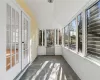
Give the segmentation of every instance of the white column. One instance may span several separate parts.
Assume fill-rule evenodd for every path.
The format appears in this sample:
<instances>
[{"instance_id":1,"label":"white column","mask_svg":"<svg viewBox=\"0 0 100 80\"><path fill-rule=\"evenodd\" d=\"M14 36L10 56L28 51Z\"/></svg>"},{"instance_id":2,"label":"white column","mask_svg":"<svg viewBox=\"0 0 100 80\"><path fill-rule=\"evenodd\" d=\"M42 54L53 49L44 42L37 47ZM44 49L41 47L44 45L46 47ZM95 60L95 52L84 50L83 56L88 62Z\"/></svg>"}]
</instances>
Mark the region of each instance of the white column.
<instances>
[{"instance_id":1,"label":"white column","mask_svg":"<svg viewBox=\"0 0 100 80\"><path fill-rule=\"evenodd\" d=\"M64 28L62 28L62 46L64 46Z\"/></svg>"}]
</instances>

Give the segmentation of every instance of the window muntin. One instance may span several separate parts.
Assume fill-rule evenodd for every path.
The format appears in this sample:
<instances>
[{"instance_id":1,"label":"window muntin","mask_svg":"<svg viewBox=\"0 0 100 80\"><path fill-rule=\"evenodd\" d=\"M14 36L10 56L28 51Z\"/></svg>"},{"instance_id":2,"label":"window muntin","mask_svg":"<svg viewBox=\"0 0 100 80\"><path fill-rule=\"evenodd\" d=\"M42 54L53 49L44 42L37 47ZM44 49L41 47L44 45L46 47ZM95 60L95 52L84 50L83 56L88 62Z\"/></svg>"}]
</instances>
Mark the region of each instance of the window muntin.
<instances>
[{"instance_id":1,"label":"window muntin","mask_svg":"<svg viewBox=\"0 0 100 80\"><path fill-rule=\"evenodd\" d=\"M87 19L87 53L89 54L96 55L100 56L100 46L99 48L100 44L100 1L86 11Z\"/></svg>"},{"instance_id":2,"label":"window muntin","mask_svg":"<svg viewBox=\"0 0 100 80\"><path fill-rule=\"evenodd\" d=\"M67 25L65 28L64 26L64 46L68 46L69 42L69 38L68 40L69 36L69 30Z\"/></svg>"},{"instance_id":3,"label":"window muntin","mask_svg":"<svg viewBox=\"0 0 100 80\"><path fill-rule=\"evenodd\" d=\"M76 50L76 19L75 19L68 25L69 27L69 48L73 50Z\"/></svg>"},{"instance_id":4,"label":"window muntin","mask_svg":"<svg viewBox=\"0 0 100 80\"><path fill-rule=\"evenodd\" d=\"M78 14L77 20L78 22L77 21L78 27L78 52L82 52L82 12L79 16Z\"/></svg>"}]
</instances>

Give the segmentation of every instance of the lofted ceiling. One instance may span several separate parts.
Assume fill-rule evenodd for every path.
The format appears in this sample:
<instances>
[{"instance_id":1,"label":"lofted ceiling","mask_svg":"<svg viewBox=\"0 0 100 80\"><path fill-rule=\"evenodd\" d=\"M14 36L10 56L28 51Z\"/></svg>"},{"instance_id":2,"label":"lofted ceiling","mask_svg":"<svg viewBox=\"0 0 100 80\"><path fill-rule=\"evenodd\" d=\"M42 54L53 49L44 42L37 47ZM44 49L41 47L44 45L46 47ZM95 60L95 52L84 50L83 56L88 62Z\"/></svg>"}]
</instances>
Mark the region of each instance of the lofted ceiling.
<instances>
[{"instance_id":1,"label":"lofted ceiling","mask_svg":"<svg viewBox=\"0 0 100 80\"><path fill-rule=\"evenodd\" d=\"M25 0L25 1L29 7L32 11L35 16L36 17L39 28L54 28L63 27L68 24L68 21L84 6L85 4L86 6L86 3L90 0L53 0L53 3L49 3L48 0Z\"/></svg>"}]
</instances>

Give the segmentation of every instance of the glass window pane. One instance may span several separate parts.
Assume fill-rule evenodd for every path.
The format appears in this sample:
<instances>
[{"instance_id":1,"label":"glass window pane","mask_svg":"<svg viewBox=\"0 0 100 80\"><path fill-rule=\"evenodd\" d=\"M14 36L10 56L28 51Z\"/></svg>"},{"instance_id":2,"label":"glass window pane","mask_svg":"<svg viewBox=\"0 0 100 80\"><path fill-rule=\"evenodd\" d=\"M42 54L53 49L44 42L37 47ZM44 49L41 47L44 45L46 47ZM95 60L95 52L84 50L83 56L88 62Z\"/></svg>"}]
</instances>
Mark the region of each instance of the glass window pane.
<instances>
[{"instance_id":1,"label":"glass window pane","mask_svg":"<svg viewBox=\"0 0 100 80\"><path fill-rule=\"evenodd\" d=\"M7 66L11 64L11 60L10 62L11 58L12 57L8 56L6 58L6 64Z\"/></svg>"},{"instance_id":2,"label":"glass window pane","mask_svg":"<svg viewBox=\"0 0 100 80\"><path fill-rule=\"evenodd\" d=\"M100 1L98 2L93 6L86 11L87 19L87 53L92 54L90 55L95 55L100 56Z\"/></svg>"},{"instance_id":3,"label":"glass window pane","mask_svg":"<svg viewBox=\"0 0 100 80\"><path fill-rule=\"evenodd\" d=\"M62 43L62 33L60 29L59 31L59 45L63 44Z\"/></svg>"},{"instance_id":4,"label":"glass window pane","mask_svg":"<svg viewBox=\"0 0 100 80\"><path fill-rule=\"evenodd\" d=\"M70 35L69 40L70 40L69 45L70 49L75 50L76 48L76 19L74 19L69 25L69 30L70 28L69 32L70 30L69 35Z\"/></svg>"},{"instance_id":5,"label":"glass window pane","mask_svg":"<svg viewBox=\"0 0 100 80\"><path fill-rule=\"evenodd\" d=\"M12 68L15 64L15 55L13 55L12 58Z\"/></svg>"},{"instance_id":6,"label":"glass window pane","mask_svg":"<svg viewBox=\"0 0 100 80\"><path fill-rule=\"evenodd\" d=\"M81 52L82 52L82 15L81 13L78 17L78 51Z\"/></svg>"},{"instance_id":7,"label":"glass window pane","mask_svg":"<svg viewBox=\"0 0 100 80\"><path fill-rule=\"evenodd\" d=\"M16 54L16 63L20 62L19 61L19 54Z\"/></svg>"},{"instance_id":8,"label":"glass window pane","mask_svg":"<svg viewBox=\"0 0 100 80\"><path fill-rule=\"evenodd\" d=\"M68 37L69 39L69 30L67 25L64 29L64 46L68 46L69 42L68 39L69 41Z\"/></svg>"},{"instance_id":9,"label":"glass window pane","mask_svg":"<svg viewBox=\"0 0 100 80\"><path fill-rule=\"evenodd\" d=\"M15 54L15 44L12 44L12 55Z\"/></svg>"},{"instance_id":10,"label":"glass window pane","mask_svg":"<svg viewBox=\"0 0 100 80\"><path fill-rule=\"evenodd\" d=\"M15 32L15 28L13 32L12 30L12 43L15 43L15 39L16 37Z\"/></svg>"},{"instance_id":11,"label":"glass window pane","mask_svg":"<svg viewBox=\"0 0 100 80\"><path fill-rule=\"evenodd\" d=\"M7 3L7 30L10 30L11 28L11 5L10 7Z\"/></svg>"},{"instance_id":12,"label":"glass window pane","mask_svg":"<svg viewBox=\"0 0 100 80\"><path fill-rule=\"evenodd\" d=\"M6 31L6 43L11 43L11 31Z\"/></svg>"},{"instance_id":13,"label":"glass window pane","mask_svg":"<svg viewBox=\"0 0 100 80\"><path fill-rule=\"evenodd\" d=\"M19 14L16 10L16 29L15 27L16 31L15 29L16 35L15 33L16 37L15 39L16 43L16 60L15 58L17 64L19 61L19 56L18 58L19 52Z\"/></svg>"},{"instance_id":14,"label":"glass window pane","mask_svg":"<svg viewBox=\"0 0 100 80\"><path fill-rule=\"evenodd\" d=\"M11 44L7 44L6 47L6 56L10 56L11 54Z\"/></svg>"},{"instance_id":15,"label":"glass window pane","mask_svg":"<svg viewBox=\"0 0 100 80\"><path fill-rule=\"evenodd\" d=\"M22 41L24 44L25 38L25 17L23 21L22 32Z\"/></svg>"},{"instance_id":16,"label":"glass window pane","mask_svg":"<svg viewBox=\"0 0 100 80\"><path fill-rule=\"evenodd\" d=\"M56 29L56 44L58 44L58 29Z\"/></svg>"},{"instance_id":17,"label":"glass window pane","mask_svg":"<svg viewBox=\"0 0 100 80\"><path fill-rule=\"evenodd\" d=\"M6 70L8 70L12 67L9 65L7 67L6 65Z\"/></svg>"},{"instance_id":18,"label":"glass window pane","mask_svg":"<svg viewBox=\"0 0 100 80\"><path fill-rule=\"evenodd\" d=\"M45 46L45 30L43 30L43 46Z\"/></svg>"},{"instance_id":19,"label":"glass window pane","mask_svg":"<svg viewBox=\"0 0 100 80\"><path fill-rule=\"evenodd\" d=\"M54 40L55 34L55 30L51 29L53 30L48 30L50 29L46 30L46 35L47 43L47 47L55 46L54 45Z\"/></svg>"},{"instance_id":20,"label":"glass window pane","mask_svg":"<svg viewBox=\"0 0 100 80\"><path fill-rule=\"evenodd\" d=\"M42 30L39 30L39 46L42 46Z\"/></svg>"},{"instance_id":21,"label":"glass window pane","mask_svg":"<svg viewBox=\"0 0 100 80\"><path fill-rule=\"evenodd\" d=\"M20 13L16 12L16 41L17 45L19 41L19 14Z\"/></svg>"}]
</instances>

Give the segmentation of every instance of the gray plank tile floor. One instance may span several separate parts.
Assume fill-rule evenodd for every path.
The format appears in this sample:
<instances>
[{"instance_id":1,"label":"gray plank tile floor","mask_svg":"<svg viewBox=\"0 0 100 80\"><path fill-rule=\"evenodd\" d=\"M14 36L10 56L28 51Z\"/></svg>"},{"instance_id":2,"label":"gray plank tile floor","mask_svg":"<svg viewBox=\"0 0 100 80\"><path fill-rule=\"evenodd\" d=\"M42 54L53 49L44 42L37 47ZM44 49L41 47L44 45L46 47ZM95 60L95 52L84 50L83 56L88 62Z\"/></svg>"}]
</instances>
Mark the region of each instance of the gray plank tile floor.
<instances>
[{"instance_id":1,"label":"gray plank tile floor","mask_svg":"<svg viewBox=\"0 0 100 80\"><path fill-rule=\"evenodd\" d=\"M79 78L69 65L62 56L38 56L32 64L27 70L21 78L20 80L81 80Z\"/></svg>"}]
</instances>

